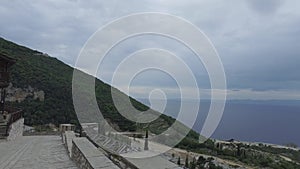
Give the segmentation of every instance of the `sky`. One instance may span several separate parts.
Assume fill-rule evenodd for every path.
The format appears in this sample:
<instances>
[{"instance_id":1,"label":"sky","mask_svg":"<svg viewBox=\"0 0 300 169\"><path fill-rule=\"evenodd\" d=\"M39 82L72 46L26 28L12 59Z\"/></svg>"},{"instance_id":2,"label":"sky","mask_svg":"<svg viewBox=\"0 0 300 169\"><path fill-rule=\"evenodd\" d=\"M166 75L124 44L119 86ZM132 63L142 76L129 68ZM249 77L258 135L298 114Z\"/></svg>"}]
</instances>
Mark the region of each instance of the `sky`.
<instances>
[{"instance_id":1,"label":"sky","mask_svg":"<svg viewBox=\"0 0 300 169\"><path fill-rule=\"evenodd\" d=\"M121 0L102 1L90 0L48 0L44 1L34 0L3 0L0 6L0 17L1 23L0 36L14 42L46 53L59 59L69 65L74 66L79 53L87 41L99 28L120 17L135 13L148 12L161 12L177 16L185 19L192 23L205 33L217 50L224 67L226 78L228 99L244 99L265 100L274 99L295 100L300 98L300 1L292 0L193 0L186 1L182 0L154 0L150 1L138 0L125 1ZM109 83L114 72L120 62L126 57L136 51L148 48L159 48L171 51L182 59L192 71L196 79L202 98L210 98L210 85L208 75L202 63L196 60L194 54L177 41L165 37L152 35L146 35L125 40L109 52L105 61L100 67L96 76ZM180 97L176 77L171 76L164 72L155 70L150 70L136 75L131 83L129 95L139 98L147 98L151 91L158 88L166 92L167 96L173 98ZM178 67L172 60L172 58L156 59L150 57L140 62L151 62L172 68ZM192 95L195 91L190 85L180 86L180 89ZM128 68L128 73L137 64L133 62ZM119 88L122 90L126 88L126 84L120 84ZM121 71L126 78L127 70ZM89 65L82 69L88 71ZM179 71L178 77L182 78Z\"/></svg>"}]
</instances>

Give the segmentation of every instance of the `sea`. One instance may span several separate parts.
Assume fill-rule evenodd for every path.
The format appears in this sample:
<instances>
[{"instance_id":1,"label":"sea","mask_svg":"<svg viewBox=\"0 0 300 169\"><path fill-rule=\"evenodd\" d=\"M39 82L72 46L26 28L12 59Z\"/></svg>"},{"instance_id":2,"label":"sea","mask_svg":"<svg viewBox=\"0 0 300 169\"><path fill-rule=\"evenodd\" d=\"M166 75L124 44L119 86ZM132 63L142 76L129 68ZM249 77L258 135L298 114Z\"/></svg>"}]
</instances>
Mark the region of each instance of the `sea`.
<instances>
[{"instance_id":1,"label":"sea","mask_svg":"<svg viewBox=\"0 0 300 169\"><path fill-rule=\"evenodd\" d=\"M227 140L232 139L249 142L259 142L283 145L293 143L300 146L300 100L228 100L226 103L222 118L217 128L212 135L211 138L222 140ZM210 100L201 100L199 110L196 121L193 126L193 129L200 132L207 116L210 105ZM180 108L181 99L169 99L167 102L166 107L163 113L176 119ZM148 99L137 99L145 104L150 106ZM183 102L191 103L194 100L184 100ZM152 100L152 102L161 102L161 100ZM188 117L191 112L187 112L186 115Z\"/></svg>"}]
</instances>

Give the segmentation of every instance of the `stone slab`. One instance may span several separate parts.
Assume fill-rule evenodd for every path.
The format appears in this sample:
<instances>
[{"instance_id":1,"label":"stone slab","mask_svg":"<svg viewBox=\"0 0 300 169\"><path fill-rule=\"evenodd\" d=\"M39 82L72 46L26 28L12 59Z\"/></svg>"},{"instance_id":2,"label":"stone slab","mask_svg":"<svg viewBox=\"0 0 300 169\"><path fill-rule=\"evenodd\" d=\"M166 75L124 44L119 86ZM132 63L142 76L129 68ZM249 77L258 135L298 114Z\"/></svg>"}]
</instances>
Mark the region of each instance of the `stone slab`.
<instances>
[{"instance_id":1,"label":"stone slab","mask_svg":"<svg viewBox=\"0 0 300 169\"><path fill-rule=\"evenodd\" d=\"M148 169L160 168L167 169L182 169L182 168L175 164L165 159L160 156L153 156L155 157L141 158L126 158L126 159L139 168Z\"/></svg>"},{"instance_id":2,"label":"stone slab","mask_svg":"<svg viewBox=\"0 0 300 169\"><path fill-rule=\"evenodd\" d=\"M77 146L84 155L86 158L93 157L97 157L104 156L104 154L99 151L89 140L84 137L80 138L75 138L73 139L73 143Z\"/></svg>"},{"instance_id":3,"label":"stone slab","mask_svg":"<svg viewBox=\"0 0 300 169\"><path fill-rule=\"evenodd\" d=\"M119 167L117 166L107 157L90 142L87 138L83 137L81 138L74 138L73 141L73 148L75 148L77 147L81 153L81 156L83 156L94 169L102 169L106 168L115 169L119 169ZM79 163L81 159L82 161L82 157L79 157L78 157ZM76 161L77 161L76 158L72 158ZM79 154L75 154L75 156L77 155Z\"/></svg>"},{"instance_id":4,"label":"stone slab","mask_svg":"<svg viewBox=\"0 0 300 169\"><path fill-rule=\"evenodd\" d=\"M76 137L75 132L71 131L66 131L63 135L63 140L65 140L65 143L67 147L68 152L70 157L72 156L72 140Z\"/></svg>"}]
</instances>

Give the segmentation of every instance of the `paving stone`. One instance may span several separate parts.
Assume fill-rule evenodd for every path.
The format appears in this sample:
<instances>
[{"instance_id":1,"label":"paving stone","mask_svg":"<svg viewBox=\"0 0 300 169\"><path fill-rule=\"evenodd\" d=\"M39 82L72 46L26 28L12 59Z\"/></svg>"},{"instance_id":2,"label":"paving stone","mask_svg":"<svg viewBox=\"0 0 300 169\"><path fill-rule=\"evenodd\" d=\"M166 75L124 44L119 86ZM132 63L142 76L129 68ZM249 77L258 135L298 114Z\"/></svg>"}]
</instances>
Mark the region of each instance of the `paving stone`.
<instances>
[{"instance_id":1,"label":"paving stone","mask_svg":"<svg viewBox=\"0 0 300 169\"><path fill-rule=\"evenodd\" d=\"M73 161L72 162L70 158L67 153L66 149L63 144L59 136L25 136L13 141L0 142L0 168L3 169L77 169L77 167Z\"/></svg>"}]
</instances>

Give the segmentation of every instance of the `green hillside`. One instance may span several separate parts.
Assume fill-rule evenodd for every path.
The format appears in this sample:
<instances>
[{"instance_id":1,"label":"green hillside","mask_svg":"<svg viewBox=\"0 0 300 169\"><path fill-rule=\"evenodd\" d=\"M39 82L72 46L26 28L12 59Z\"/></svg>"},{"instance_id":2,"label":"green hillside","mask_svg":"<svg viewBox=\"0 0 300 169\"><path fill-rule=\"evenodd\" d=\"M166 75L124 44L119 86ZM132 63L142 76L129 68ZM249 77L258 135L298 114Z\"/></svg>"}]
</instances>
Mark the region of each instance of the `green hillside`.
<instances>
[{"instance_id":1,"label":"green hillside","mask_svg":"<svg viewBox=\"0 0 300 169\"><path fill-rule=\"evenodd\" d=\"M78 123L72 100L72 77L74 69L55 58L46 55L42 53L16 44L1 38L0 39L0 52L9 56L17 60L16 64L11 69L11 80L14 87L26 89L30 86L35 89L44 91L45 95L44 101L35 100L31 97L27 97L24 101L17 103L15 102L10 104L23 108L25 123L29 125L40 125L52 123L57 125L61 123L71 123L78 124ZM112 101L111 94L111 86L108 85L97 79L95 85L96 96L99 107L103 115L109 122L113 123L117 130L126 131L135 131L137 128L136 123L128 120L119 114ZM158 119L151 123L150 130L154 133L160 133L169 127L174 121L174 119L164 115L161 115ZM131 98L131 100L134 106L139 110L147 110L148 107ZM116 89L117 94L121 97L127 96ZM85 77L90 75L84 74Z\"/></svg>"}]
</instances>

